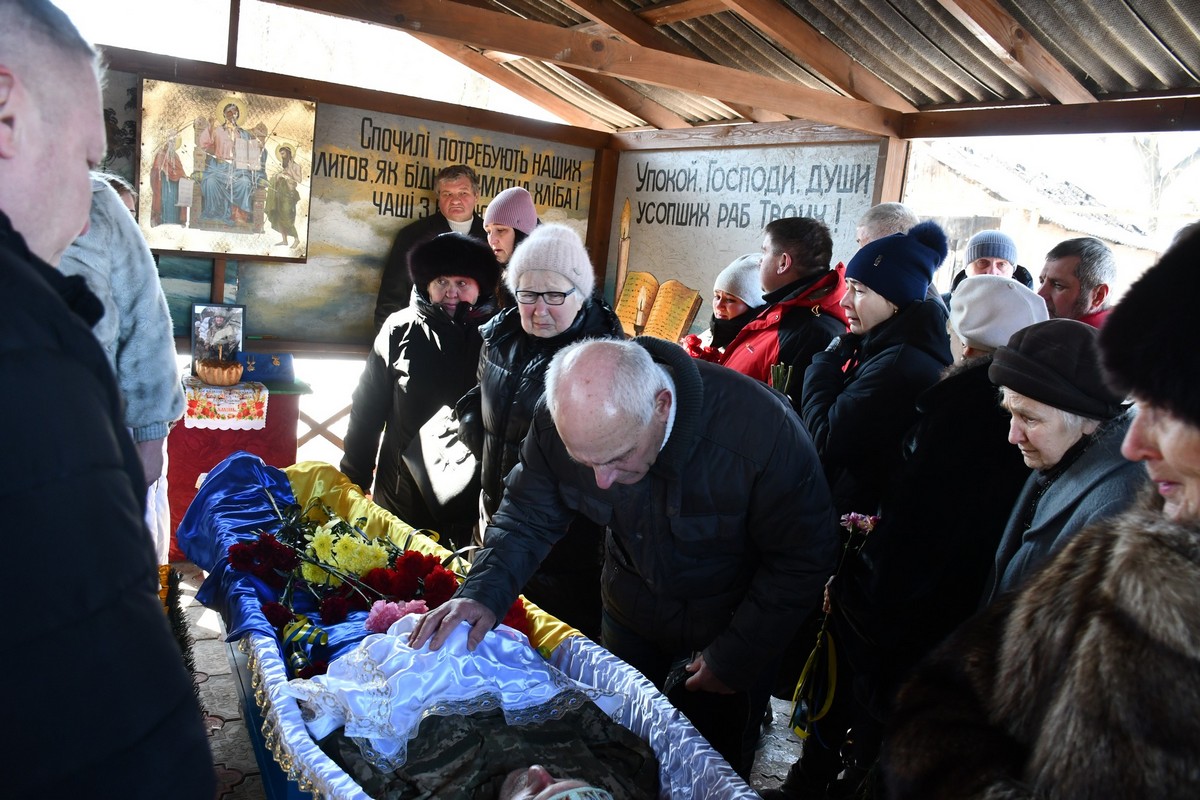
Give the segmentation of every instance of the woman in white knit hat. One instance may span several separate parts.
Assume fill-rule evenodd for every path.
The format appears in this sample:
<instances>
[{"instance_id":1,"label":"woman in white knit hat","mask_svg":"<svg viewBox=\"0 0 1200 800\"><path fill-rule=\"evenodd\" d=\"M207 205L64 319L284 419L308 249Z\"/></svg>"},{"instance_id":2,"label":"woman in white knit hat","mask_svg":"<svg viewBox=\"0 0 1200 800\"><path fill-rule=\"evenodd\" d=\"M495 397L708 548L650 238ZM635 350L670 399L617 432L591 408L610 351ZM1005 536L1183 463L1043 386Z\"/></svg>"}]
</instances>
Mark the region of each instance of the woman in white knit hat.
<instances>
[{"instance_id":1,"label":"woman in white knit hat","mask_svg":"<svg viewBox=\"0 0 1200 800\"><path fill-rule=\"evenodd\" d=\"M764 305L760 274L761 253L751 253L738 257L720 272L714 282L712 303L713 311L708 330L700 334L689 334L683 338L682 344L691 356L719 364L726 347L742 329L749 322L761 311Z\"/></svg>"},{"instance_id":2,"label":"woman in white knit hat","mask_svg":"<svg viewBox=\"0 0 1200 800\"><path fill-rule=\"evenodd\" d=\"M518 461L521 445L544 391L544 375L553 356L564 346L584 338L623 338L622 326L611 308L601 299L592 296L595 282L593 269L580 237L571 228L558 224L538 225L516 250L508 264L505 282L517 301L515 307L507 308L482 329L484 343L480 358L479 385L460 400L456 408L462 438L481 460L481 510L485 525L500 504L504 478ZM523 591L542 608L598 640L601 601L599 593L602 529L580 517L567 535L555 547Z\"/></svg>"}]
</instances>

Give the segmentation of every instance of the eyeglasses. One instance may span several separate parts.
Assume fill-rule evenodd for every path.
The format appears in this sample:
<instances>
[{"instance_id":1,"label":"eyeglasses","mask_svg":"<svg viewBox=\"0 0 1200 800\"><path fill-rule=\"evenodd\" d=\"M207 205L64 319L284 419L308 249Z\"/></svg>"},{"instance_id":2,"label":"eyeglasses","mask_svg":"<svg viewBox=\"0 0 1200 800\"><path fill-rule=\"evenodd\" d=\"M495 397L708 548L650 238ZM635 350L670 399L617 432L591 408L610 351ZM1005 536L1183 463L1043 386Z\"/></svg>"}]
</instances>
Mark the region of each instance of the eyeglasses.
<instances>
[{"instance_id":1,"label":"eyeglasses","mask_svg":"<svg viewBox=\"0 0 1200 800\"><path fill-rule=\"evenodd\" d=\"M554 306L562 305L565 301L566 297L577 291L573 288L565 292L557 291L538 292L523 290L517 290L515 294L517 301L522 304L533 304L537 302L538 298L542 298L546 304Z\"/></svg>"}]
</instances>

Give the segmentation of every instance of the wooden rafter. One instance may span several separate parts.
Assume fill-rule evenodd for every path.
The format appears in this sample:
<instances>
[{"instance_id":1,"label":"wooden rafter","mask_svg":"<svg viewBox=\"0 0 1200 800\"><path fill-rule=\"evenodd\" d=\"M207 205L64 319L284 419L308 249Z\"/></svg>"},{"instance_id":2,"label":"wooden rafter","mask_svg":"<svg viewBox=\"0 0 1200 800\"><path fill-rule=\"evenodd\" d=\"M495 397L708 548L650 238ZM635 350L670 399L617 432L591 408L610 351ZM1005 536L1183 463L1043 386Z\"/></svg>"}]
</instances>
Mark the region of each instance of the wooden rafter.
<instances>
[{"instance_id":1,"label":"wooden rafter","mask_svg":"<svg viewBox=\"0 0 1200 800\"><path fill-rule=\"evenodd\" d=\"M1044 100L1066 104L1095 103L1098 99L1082 84L995 0L939 0L942 6L994 53L1023 78Z\"/></svg>"},{"instance_id":2,"label":"wooden rafter","mask_svg":"<svg viewBox=\"0 0 1200 800\"><path fill-rule=\"evenodd\" d=\"M306 0L280 3L323 13L363 20L403 30L465 43L481 49L496 49L582 70L708 96L728 102L744 102L785 114L885 136L896 135L902 114L866 102L711 63L613 39L589 36L552 25L525 20L503 13L486 11L443 0Z\"/></svg>"},{"instance_id":3,"label":"wooden rafter","mask_svg":"<svg viewBox=\"0 0 1200 800\"><path fill-rule=\"evenodd\" d=\"M884 107L907 113L917 112L917 108L890 86L868 70L831 42L815 28L785 5L775 0L723 0L729 9L755 28L764 36L780 45L783 51L793 53L834 85L856 98Z\"/></svg>"},{"instance_id":4,"label":"wooden rafter","mask_svg":"<svg viewBox=\"0 0 1200 800\"><path fill-rule=\"evenodd\" d=\"M660 25L697 18L722 12L728 10L724 0L666 0L668 1L639 9L636 13L638 17L653 25Z\"/></svg>"},{"instance_id":5,"label":"wooden rafter","mask_svg":"<svg viewBox=\"0 0 1200 800\"><path fill-rule=\"evenodd\" d=\"M601 131L611 132L613 127L526 78L505 68L473 49L462 44L435 37L418 36L422 42L559 117L570 124Z\"/></svg>"},{"instance_id":6,"label":"wooden rafter","mask_svg":"<svg viewBox=\"0 0 1200 800\"><path fill-rule=\"evenodd\" d=\"M566 68L566 72L592 89L608 101L660 129L677 129L690 127L690 122L618 80L608 76Z\"/></svg>"},{"instance_id":7,"label":"wooden rafter","mask_svg":"<svg viewBox=\"0 0 1200 800\"><path fill-rule=\"evenodd\" d=\"M684 57L695 58L691 53L635 14L626 10L610 0L563 0L564 5L593 21L603 25L630 43ZM734 102L728 102L729 107L746 118L759 122L785 121L788 116L765 109L757 108Z\"/></svg>"}]
</instances>

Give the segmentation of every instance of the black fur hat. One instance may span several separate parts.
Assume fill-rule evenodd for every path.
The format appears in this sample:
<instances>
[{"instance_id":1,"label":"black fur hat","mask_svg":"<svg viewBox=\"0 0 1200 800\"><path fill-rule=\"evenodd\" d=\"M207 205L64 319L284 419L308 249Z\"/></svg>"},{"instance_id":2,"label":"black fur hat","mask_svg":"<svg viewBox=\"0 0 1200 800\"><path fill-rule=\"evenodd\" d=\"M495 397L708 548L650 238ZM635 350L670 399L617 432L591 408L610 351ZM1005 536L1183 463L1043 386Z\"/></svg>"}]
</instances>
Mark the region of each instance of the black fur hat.
<instances>
[{"instance_id":1,"label":"black fur hat","mask_svg":"<svg viewBox=\"0 0 1200 800\"><path fill-rule=\"evenodd\" d=\"M485 243L466 235L452 232L441 234L417 245L409 253L409 268L414 284L423 296L428 296L428 286L435 278L453 275L472 278L479 284L480 298L493 297L497 287L501 268L492 251Z\"/></svg>"},{"instance_id":2,"label":"black fur hat","mask_svg":"<svg viewBox=\"0 0 1200 800\"><path fill-rule=\"evenodd\" d=\"M1162 257L1158 263L1143 274L1111 312L1101 330L1100 343L1108 379L1115 388L1166 409L1175 416L1200 428L1200 350L1196 343L1195 303L1200 294L1200 225L1193 224Z\"/></svg>"}]
</instances>

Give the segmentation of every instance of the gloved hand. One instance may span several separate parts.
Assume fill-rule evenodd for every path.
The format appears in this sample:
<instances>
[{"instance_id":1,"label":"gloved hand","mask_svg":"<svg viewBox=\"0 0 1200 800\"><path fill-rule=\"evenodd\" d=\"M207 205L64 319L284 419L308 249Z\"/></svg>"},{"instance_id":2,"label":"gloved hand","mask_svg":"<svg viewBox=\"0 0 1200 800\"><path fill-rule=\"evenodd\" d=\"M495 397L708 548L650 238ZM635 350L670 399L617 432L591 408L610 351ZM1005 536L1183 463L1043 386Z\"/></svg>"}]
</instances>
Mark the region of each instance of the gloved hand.
<instances>
[{"instance_id":1,"label":"gloved hand","mask_svg":"<svg viewBox=\"0 0 1200 800\"><path fill-rule=\"evenodd\" d=\"M835 337L826 348L825 353L829 354L843 363L853 358L856 354L861 344L862 339L862 335L847 332L838 337Z\"/></svg>"},{"instance_id":2,"label":"gloved hand","mask_svg":"<svg viewBox=\"0 0 1200 800\"><path fill-rule=\"evenodd\" d=\"M458 433L459 438L477 459L481 457L484 432L481 418L478 412L472 411L459 416L458 420L459 424Z\"/></svg>"}]
</instances>

